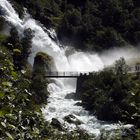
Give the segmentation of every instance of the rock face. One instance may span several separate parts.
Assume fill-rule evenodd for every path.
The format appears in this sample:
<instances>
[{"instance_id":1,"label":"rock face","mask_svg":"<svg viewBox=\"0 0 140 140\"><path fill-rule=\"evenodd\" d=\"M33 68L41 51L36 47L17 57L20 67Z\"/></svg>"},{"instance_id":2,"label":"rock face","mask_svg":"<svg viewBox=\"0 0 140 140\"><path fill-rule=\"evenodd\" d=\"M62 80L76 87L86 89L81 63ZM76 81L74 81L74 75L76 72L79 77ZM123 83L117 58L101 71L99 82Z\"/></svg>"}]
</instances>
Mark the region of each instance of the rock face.
<instances>
[{"instance_id":1,"label":"rock face","mask_svg":"<svg viewBox=\"0 0 140 140\"><path fill-rule=\"evenodd\" d=\"M32 84L32 89L34 92L35 101L38 103L43 103L42 101L46 102L46 100L48 96L49 92L48 94L47 87L48 83L48 79L43 76L47 74L46 73L50 72L53 65L53 61L51 57L46 54L42 52L38 52L36 56L34 62L33 69Z\"/></svg>"},{"instance_id":2,"label":"rock face","mask_svg":"<svg viewBox=\"0 0 140 140\"><path fill-rule=\"evenodd\" d=\"M36 74L42 74L43 75L47 73L45 72L50 72L54 64L52 58L48 55L46 53L40 52L38 54L37 52L34 62L33 69L33 73Z\"/></svg>"}]
</instances>

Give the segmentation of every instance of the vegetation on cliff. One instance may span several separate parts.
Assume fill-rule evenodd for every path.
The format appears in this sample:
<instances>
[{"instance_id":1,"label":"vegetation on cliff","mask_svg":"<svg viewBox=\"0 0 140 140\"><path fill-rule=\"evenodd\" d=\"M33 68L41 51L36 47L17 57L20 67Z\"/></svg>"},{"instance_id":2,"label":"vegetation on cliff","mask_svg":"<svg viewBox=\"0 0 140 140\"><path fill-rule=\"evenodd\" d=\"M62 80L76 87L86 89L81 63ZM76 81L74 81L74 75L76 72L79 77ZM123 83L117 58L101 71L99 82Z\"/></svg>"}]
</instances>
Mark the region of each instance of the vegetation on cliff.
<instances>
[{"instance_id":1,"label":"vegetation on cliff","mask_svg":"<svg viewBox=\"0 0 140 140\"><path fill-rule=\"evenodd\" d=\"M0 34L0 123L0 139L10 140L29 139L27 140L44 138L45 136L42 132L45 127L44 122L41 111L41 104L37 104L32 90L31 89L31 83L33 83L32 79L31 78L32 74L31 71L31 67L28 63L27 61L27 57L29 54L28 52L30 49L31 42L31 37L27 37L28 33L27 32L31 30L29 30L25 31L25 36L21 39L19 39L18 33L15 28L11 28L10 36L5 36L7 35ZM24 41L25 39L26 37L26 42Z\"/></svg>"},{"instance_id":2,"label":"vegetation on cliff","mask_svg":"<svg viewBox=\"0 0 140 140\"><path fill-rule=\"evenodd\" d=\"M85 50L92 50L101 51L105 49L127 45L127 44L136 45L139 43L140 37L140 4L139 0L108 0L104 1L104 0L64 0L24 0L14 0L14 5L18 12L22 15L23 11L21 7L22 6L26 7L31 15L42 23L48 28L52 27L56 29L58 36L59 40L64 44L74 45L76 47Z\"/></svg>"}]
</instances>

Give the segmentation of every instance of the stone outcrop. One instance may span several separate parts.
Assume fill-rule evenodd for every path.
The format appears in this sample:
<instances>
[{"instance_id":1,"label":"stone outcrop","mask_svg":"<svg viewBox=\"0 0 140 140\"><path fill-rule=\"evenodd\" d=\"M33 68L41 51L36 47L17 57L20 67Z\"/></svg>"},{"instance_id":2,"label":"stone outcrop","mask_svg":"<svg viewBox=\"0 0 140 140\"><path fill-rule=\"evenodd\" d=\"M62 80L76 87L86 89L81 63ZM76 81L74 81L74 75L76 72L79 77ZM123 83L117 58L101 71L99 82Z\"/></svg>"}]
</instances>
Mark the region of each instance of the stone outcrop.
<instances>
[{"instance_id":1,"label":"stone outcrop","mask_svg":"<svg viewBox=\"0 0 140 140\"><path fill-rule=\"evenodd\" d=\"M46 73L50 72L53 65L53 61L51 57L45 53L41 52L37 53L35 58L33 68L32 83L32 89L34 92L35 101L38 103L43 103L43 101L46 102L47 97L48 99L48 94L49 94L47 90L48 80L48 79L44 77L46 74Z\"/></svg>"},{"instance_id":2,"label":"stone outcrop","mask_svg":"<svg viewBox=\"0 0 140 140\"><path fill-rule=\"evenodd\" d=\"M45 53L41 52L40 52L36 54L34 61L33 70L33 74L39 74L43 75L47 73L45 72L50 72L51 70L54 66L53 60L50 56Z\"/></svg>"}]
</instances>

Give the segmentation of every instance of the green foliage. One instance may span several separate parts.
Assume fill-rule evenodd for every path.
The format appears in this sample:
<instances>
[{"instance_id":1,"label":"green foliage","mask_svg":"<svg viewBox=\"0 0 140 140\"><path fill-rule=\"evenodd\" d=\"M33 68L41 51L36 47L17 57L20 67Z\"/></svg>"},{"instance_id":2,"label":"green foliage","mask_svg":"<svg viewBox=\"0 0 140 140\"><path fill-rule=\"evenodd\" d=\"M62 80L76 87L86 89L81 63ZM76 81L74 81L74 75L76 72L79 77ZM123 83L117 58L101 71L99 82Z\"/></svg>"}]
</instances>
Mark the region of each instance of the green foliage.
<instances>
[{"instance_id":1,"label":"green foliage","mask_svg":"<svg viewBox=\"0 0 140 140\"><path fill-rule=\"evenodd\" d=\"M115 71L116 75L120 76L120 77L128 73L129 68L127 64L126 63L124 58L120 58L120 59L116 61L115 66Z\"/></svg>"},{"instance_id":2,"label":"green foliage","mask_svg":"<svg viewBox=\"0 0 140 140\"><path fill-rule=\"evenodd\" d=\"M31 49L32 45L31 47L32 41L32 39L33 35L31 29L26 29L24 32L24 36L21 41L22 45L22 54L23 60L27 60L29 56L30 52L31 54Z\"/></svg>"},{"instance_id":3,"label":"green foliage","mask_svg":"<svg viewBox=\"0 0 140 140\"><path fill-rule=\"evenodd\" d=\"M140 26L139 22L140 16L139 2L136 0L124 0L126 1L118 0L119 1L113 0L106 0L108 1L101 0L97 0L93 1L89 0L76 1L70 0L50 0L46 1L44 0L40 0L32 1L34 0L27 1L23 1L13 0L27 8L33 17L38 20L42 23L48 28L52 27L57 30L58 37L62 43L67 44L73 45L78 48L88 50L92 50L101 51L113 47L118 47L123 46L128 44L137 45L139 42L139 34Z\"/></svg>"},{"instance_id":4,"label":"green foliage","mask_svg":"<svg viewBox=\"0 0 140 140\"><path fill-rule=\"evenodd\" d=\"M8 42L12 44L14 48L20 48L21 46L20 47L21 43L20 45L20 39L19 38L17 29L14 27L12 27L10 31L10 36L8 41L10 41ZM11 49L10 47L9 49ZM12 47L12 46L11 45L11 47Z\"/></svg>"},{"instance_id":5,"label":"green foliage","mask_svg":"<svg viewBox=\"0 0 140 140\"><path fill-rule=\"evenodd\" d=\"M0 44L5 41L6 41L7 37L8 36L4 35L0 34Z\"/></svg>"},{"instance_id":6,"label":"green foliage","mask_svg":"<svg viewBox=\"0 0 140 140\"><path fill-rule=\"evenodd\" d=\"M7 48L13 52L13 62L16 69L19 69L17 70L24 68L22 67L26 67L28 57L31 51L32 38L33 36L31 29L27 29L25 30L22 38L20 38L17 30L15 27L12 27L10 31L10 35L7 39L7 42L5 43L7 46Z\"/></svg>"},{"instance_id":7,"label":"green foliage","mask_svg":"<svg viewBox=\"0 0 140 140\"><path fill-rule=\"evenodd\" d=\"M33 94L30 87L31 85L31 81L30 77L25 73L29 71L27 68L22 70L15 70L14 59L14 55L16 54L21 55L22 51L23 50L18 47L18 45L16 46L17 42L20 42L17 31L15 29L11 29L11 34L15 36L16 38L12 37L6 38L2 36L1 35L2 40L6 41L8 44L9 40L13 43L10 47L4 45L6 44L6 43L1 46L0 47L0 123L0 138L5 139L13 140L20 139L40 139L40 137L45 138L42 134L42 130L43 130L45 126L43 124L43 117L41 113L41 105L36 105L35 102Z\"/></svg>"},{"instance_id":8,"label":"green foliage","mask_svg":"<svg viewBox=\"0 0 140 140\"><path fill-rule=\"evenodd\" d=\"M34 77L32 83L32 91L34 91L35 92L34 97L35 102L41 104L39 103L44 103L46 100L48 96L47 86L48 82L44 77L43 75L34 75ZM41 84L38 84L39 83Z\"/></svg>"},{"instance_id":9,"label":"green foliage","mask_svg":"<svg viewBox=\"0 0 140 140\"><path fill-rule=\"evenodd\" d=\"M22 52L18 49L13 49L13 52L16 53L20 54Z\"/></svg>"},{"instance_id":10,"label":"green foliage","mask_svg":"<svg viewBox=\"0 0 140 140\"><path fill-rule=\"evenodd\" d=\"M73 45L80 49L91 50L101 51L113 47L118 47L123 46L128 44L137 45L140 39L139 33L140 29L140 15L139 2L136 0L124 0L126 1L118 0L119 1L113 0L93 0L95 1L87 0L81 0L83 1L75 0L77 1L71 0L40 0L32 1L34 0L27 1L23 1L13 0L27 8L33 17L38 20L42 23L48 28L52 27L56 29L58 36L59 40L63 43L67 45L68 44Z\"/></svg>"},{"instance_id":11,"label":"green foliage","mask_svg":"<svg viewBox=\"0 0 140 140\"><path fill-rule=\"evenodd\" d=\"M102 120L113 121L121 121L127 123L131 123L139 127L140 125L139 121L140 113L138 108L140 108L140 103L139 105L140 99L140 91L139 74L132 74L128 73L128 67L126 64L125 60L121 57L120 60L116 61L114 68L106 69L102 71L95 73L91 74L90 76L86 78L82 77L78 80L78 85L80 86L77 90L77 97L82 99L83 106L87 109L96 114L98 118Z\"/></svg>"}]
</instances>

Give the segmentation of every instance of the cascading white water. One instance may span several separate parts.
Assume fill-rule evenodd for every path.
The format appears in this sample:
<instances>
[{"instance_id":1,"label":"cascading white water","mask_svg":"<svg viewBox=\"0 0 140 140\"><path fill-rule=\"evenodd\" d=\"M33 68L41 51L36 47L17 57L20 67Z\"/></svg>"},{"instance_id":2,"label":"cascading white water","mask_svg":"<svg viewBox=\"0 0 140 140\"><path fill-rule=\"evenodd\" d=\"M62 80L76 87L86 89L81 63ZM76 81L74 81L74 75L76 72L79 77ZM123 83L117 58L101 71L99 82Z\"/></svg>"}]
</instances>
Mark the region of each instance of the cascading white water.
<instances>
[{"instance_id":1,"label":"cascading white water","mask_svg":"<svg viewBox=\"0 0 140 140\"><path fill-rule=\"evenodd\" d=\"M10 3L6 0L0 0L0 7L3 13L4 18L10 23L15 26L21 35L25 29L30 28L34 31L34 36L32 40L32 53L29 59L29 63L33 64L34 57L36 53L41 51L46 53L53 57L56 67L58 71L68 71L87 72L96 71L100 70L104 68L104 65L108 65L112 64L115 60L121 57L130 58L137 54L133 49L129 51L124 50L126 51L118 50L122 53L107 52L105 56L104 54L100 55L93 53L87 53L74 51L73 53L68 56L66 54L66 49L61 47L53 41L51 39L48 35L49 34L45 31L46 29L41 27L39 23L38 23L27 14L26 14L24 19L22 20L20 19L18 15L15 11ZM52 118L56 118L63 123L65 123L64 122L63 118L68 115L71 114L73 115L83 123L77 127L88 131L90 133L94 134L99 135L101 129L117 129L119 125L115 124L108 124L102 123L96 119L93 115L91 115L80 106L76 106L77 101L75 101L72 99L65 99L66 95L72 92L75 92L76 80L77 79L58 79L54 82L49 84L48 89L49 93L50 91L50 96L48 100L48 105L43 110L42 108L44 116L47 121L51 121ZM66 123L67 127L74 129L78 126L74 125ZM114 53L115 57L110 55Z\"/></svg>"}]
</instances>

